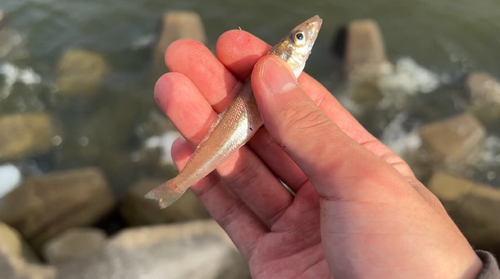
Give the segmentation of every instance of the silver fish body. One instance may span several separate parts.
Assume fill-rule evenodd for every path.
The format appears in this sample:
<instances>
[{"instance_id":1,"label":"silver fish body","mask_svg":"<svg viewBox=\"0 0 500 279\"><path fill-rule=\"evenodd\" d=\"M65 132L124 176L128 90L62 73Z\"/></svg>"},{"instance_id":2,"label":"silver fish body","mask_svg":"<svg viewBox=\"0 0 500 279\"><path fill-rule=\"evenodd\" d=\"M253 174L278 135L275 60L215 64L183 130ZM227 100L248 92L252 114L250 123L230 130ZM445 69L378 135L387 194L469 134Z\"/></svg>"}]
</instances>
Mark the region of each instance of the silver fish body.
<instances>
[{"instance_id":1,"label":"silver fish body","mask_svg":"<svg viewBox=\"0 0 500 279\"><path fill-rule=\"evenodd\" d=\"M160 207L165 208L173 203L192 185L210 173L233 153L249 141L252 137L263 124L251 86L250 77L243 85L229 107L220 114L205 137L200 143L182 171L175 177L149 192L145 197L149 199L159 200ZM270 50L269 54L277 55L287 62L288 66L293 70L296 77L300 75L317 37L322 21L318 16L314 16L292 30L289 35L285 37Z\"/></svg>"}]
</instances>

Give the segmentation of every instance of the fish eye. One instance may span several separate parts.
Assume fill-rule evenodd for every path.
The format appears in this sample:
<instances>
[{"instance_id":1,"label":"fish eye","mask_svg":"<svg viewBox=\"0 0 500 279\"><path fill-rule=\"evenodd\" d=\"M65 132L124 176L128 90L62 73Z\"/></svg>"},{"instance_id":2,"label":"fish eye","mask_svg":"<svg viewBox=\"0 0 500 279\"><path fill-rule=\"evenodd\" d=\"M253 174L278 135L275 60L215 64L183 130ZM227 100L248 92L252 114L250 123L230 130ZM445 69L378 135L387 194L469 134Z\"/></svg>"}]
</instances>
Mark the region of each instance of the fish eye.
<instances>
[{"instance_id":1,"label":"fish eye","mask_svg":"<svg viewBox=\"0 0 500 279\"><path fill-rule=\"evenodd\" d=\"M302 31L298 31L300 32L295 33L293 39L295 44L299 45L303 45L305 42L305 36L303 32Z\"/></svg>"}]
</instances>

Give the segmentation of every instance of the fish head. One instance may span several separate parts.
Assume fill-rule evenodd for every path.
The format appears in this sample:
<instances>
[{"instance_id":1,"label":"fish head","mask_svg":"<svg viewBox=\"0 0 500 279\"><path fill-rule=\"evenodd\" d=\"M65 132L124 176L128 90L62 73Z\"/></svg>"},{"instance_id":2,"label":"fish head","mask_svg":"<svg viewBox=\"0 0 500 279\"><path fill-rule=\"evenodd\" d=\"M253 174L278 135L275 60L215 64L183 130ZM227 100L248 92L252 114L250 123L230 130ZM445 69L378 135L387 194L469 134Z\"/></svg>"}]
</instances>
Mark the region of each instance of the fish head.
<instances>
[{"instance_id":1,"label":"fish head","mask_svg":"<svg viewBox=\"0 0 500 279\"><path fill-rule=\"evenodd\" d=\"M285 60L288 65L293 71L296 77L300 75L310 54L317 37L322 24L322 19L316 15L296 27L276 45L271 49L270 53L278 56Z\"/></svg>"}]
</instances>

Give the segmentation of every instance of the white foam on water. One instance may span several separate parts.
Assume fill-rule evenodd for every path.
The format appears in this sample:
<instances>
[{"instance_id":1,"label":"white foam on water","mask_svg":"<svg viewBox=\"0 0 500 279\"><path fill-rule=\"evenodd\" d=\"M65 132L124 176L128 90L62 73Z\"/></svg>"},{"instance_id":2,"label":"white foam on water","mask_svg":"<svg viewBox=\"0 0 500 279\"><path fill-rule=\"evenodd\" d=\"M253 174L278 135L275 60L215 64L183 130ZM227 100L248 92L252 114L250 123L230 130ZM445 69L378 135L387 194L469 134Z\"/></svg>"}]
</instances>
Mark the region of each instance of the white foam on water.
<instances>
[{"instance_id":1,"label":"white foam on water","mask_svg":"<svg viewBox=\"0 0 500 279\"><path fill-rule=\"evenodd\" d=\"M147 149L160 149L161 153L160 162L163 165L173 165L173 161L171 155L171 150L173 142L180 136L180 133L176 131L169 131L159 136L154 136L147 139L144 143L144 147Z\"/></svg>"},{"instance_id":2,"label":"white foam on water","mask_svg":"<svg viewBox=\"0 0 500 279\"><path fill-rule=\"evenodd\" d=\"M143 48L148 47L154 43L157 38L157 35L155 34L145 34L134 39L131 44L131 49L134 50L142 49Z\"/></svg>"},{"instance_id":3,"label":"white foam on water","mask_svg":"<svg viewBox=\"0 0 500 279\"><path fill-rule=\"evenodd\" d=\"M4 63L0 65L0 75L4 76L4 80L3 84L0 88L0 100L7 98L11 93L13 85L17 82L22 83L26 85L35 85L41 83L41 76L35 72L32 68L20 68L10 63Z\"/></svg>"},{"instance_id":4,"label":"white foam on water","mask_svg":"<svg viewBox=\"0 0 500 279\"><path fill-rule=\"evenodd\" d=\"M391 73L381 78L379 85L383 91L391 91L395 90L410 95L414 95L418 93L429 93L437 89L442 82L445 79L419 65L411 58L406 57L398 60L395 65Z\"/></svg>"},{"instance_id":5,"label":"white foam on water","mask_svg":"<svg viewBox=\"0 0 500 279\"><path fill-rule=\"evenodd\" d=\"M22 176L20 171L18 168L11 164L3 164L5 165L0 165L0 198L1 198L10 192L18 186L22 179Z\"/></svg>"},{"instance_id":6,"label":"white foam on water","mask_svg":"<svg viewBox=\"0 0 500 279\"><path fill-rule=\"evenodd\" d=\"M382 109L386 109L391 107L402 108L406 106L408 96L419 94L427 94L433 92L442 84L448 82L449 78L444 75L441 76L419 65L411 58L407 57L398 60L393 68L392 72L389 73L380 77L378 85L384 97L377 106Z\"/></svg>"},{"instance_id":7,"label":"white foam on water","mask_svg":"<svg viewBox=\"0 0 500 279\"><path fill-rule=\"evenodd\" d=\"M418 129L418 124L409 131L406 130L403 125L406 121L408 117L407 113L402 113L395 116L393 120L386 126L380 140L386 145L393 151L401 157L403 156L405 152L418 149L421 145L421 140Z\"/></svg>"}]
</instances>

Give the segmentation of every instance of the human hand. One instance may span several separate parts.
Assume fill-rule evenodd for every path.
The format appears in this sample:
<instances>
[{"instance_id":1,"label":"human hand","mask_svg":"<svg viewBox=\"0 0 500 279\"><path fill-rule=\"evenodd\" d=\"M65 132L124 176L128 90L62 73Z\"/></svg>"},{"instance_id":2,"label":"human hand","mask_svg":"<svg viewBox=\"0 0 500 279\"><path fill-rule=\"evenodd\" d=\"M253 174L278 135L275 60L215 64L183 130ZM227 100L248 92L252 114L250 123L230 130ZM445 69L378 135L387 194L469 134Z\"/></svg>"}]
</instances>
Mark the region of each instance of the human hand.
<instances>
[{"instance_id":1,"label":"human hand","mask_svg":"<svg viewBox=\"0 0 500 279\"><path fill-rule=\"evenodd\" d=\"M242 147L215 171L192 187L213 217L226 231L248 262L253 278L418 278L475 278L481 267L481 262L436 198L415 177L406 163L364 129L335 99L327 90L311 77L304 73L296 80L284 62L275 57L265 55L270 47L259 39L243 31L229 31L222 35L217 42L217 59L203 44L189 40L176 41L167 49L166 64L171 71L160 78L155 89L155 99L183 136L174 143L172 156L177 166L182 168L219 113L228 106L246 78L252 73L252 85L265 125L246 146ZM284 181L296 194L295 198L282 186L280 180Z\"/></svg>"}]
</instances>

